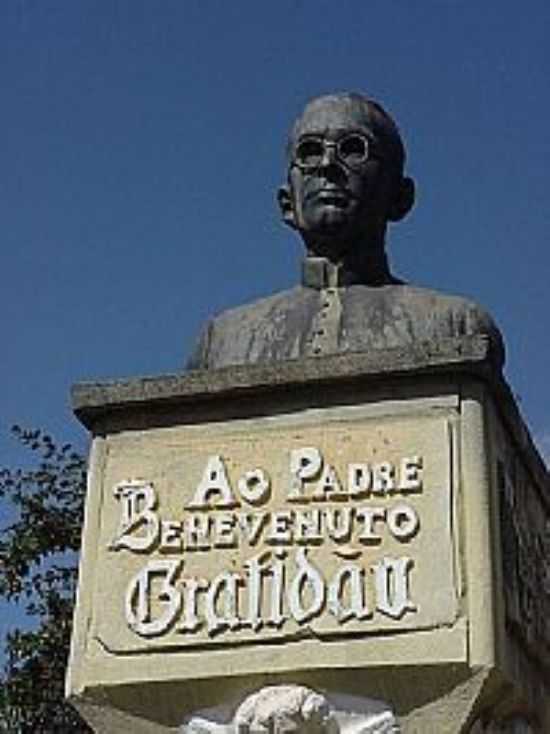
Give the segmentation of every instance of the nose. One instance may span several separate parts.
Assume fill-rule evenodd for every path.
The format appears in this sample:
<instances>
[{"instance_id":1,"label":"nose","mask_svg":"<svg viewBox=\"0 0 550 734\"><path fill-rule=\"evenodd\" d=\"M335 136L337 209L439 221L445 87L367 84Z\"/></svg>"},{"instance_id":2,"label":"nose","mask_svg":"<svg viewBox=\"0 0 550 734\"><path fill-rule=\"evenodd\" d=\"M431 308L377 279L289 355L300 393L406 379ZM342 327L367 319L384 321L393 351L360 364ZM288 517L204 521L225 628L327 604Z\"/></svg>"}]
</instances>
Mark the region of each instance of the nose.
<instances>
[{"instance_id":1,"label":"nose","mask_svg":"<svg viewBox=\"0 0 550 734\"><path fill-rule=\"evenodd\" d=\"M329 141L325 141L323 148L323 154L320 163L320 167L323 168L333 165L337 162L336 148L336 144Z\"/></svg>"},{"instance_id":2,"label":"nose","mask_svg":"<svg viewBox=\"0 0 550 734\"><path fill-rule=\"evenodd\" d=\"M322 157L318 167L318 172L326 178L326 179L335 183L344 183L347 177L345 169L341 164L336 153L336 147L334 143L325 143Z\"/></svg>"}]
</instances>

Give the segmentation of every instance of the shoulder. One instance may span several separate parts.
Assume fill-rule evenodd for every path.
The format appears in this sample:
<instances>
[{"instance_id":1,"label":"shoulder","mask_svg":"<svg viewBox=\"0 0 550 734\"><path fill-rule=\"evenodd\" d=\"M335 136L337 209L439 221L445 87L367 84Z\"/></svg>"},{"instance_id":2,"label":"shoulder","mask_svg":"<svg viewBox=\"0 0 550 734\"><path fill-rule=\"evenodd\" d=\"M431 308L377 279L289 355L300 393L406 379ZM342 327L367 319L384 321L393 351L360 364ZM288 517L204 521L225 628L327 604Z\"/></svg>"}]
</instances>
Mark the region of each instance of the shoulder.
<instances>
[{"instance_id":1,"label":"shoulder","mask_svg":"<svg viewBox=\"0 0 550 734\"><path fill-rule=\"evenodd\" d=\"M401 300L407 302L410 308L418 310L420 313L429 312L445 316L450 315L461 316L470 320L468 323L472 328L479 329L482 334L487 329L498 329L492 317L484 307L472 300L462 296L444 293L434 290L405 284L398 286L394 286Z\"/></svg>"},{"instance_id":2,"label":"shoulder","mask_svg":"<svg viewBox=\"0 0 550 734\"><path fill-rule=\"evenodd\" d=\"M490 315L484 308L470 299L402 283L376 287L357 285L349 287L345 296L347 318L348 340L354 349L376 348L410 344L414 342L436 342L441 340L479 335L489 338L493 358L500 367L504 360L503 340L499 329Z\"/></svg>"},{"instance_id":3,"label":"shoulder","mask_svg":"<svg viewBox=\"0 0 550 734\"><path fill-rule=\"evenodd\" d=\"M462 296L449 294L414 286L404 285L395 287L400 288L399 299L407 304L408 310L413 313L417 313L419 318L428 319L438 330L442 336L450 337L471 336L486 336L490 341L493 348L493 353L500 365L504 363L504 343L500 329L491 315L484 307L472 300Z\"/></svg>"},{"instance_id":4,"label":"shoulder","mask_svg":"<svg viewBox=\"0 0 550 734\"><path fill-rule=\"evenodd\" d=\"M257 357L252 357L256 352L265 350L267 344L273 341L274 332L294 326L298 332L301 327L301 322L312 307L312 295L311 290L298 286L261 299L223 311L209 320L203 328L200 337L192 354L186 365L186 369L206 369L239 363L256 361Z\"/></svg>"},{"instance_id":5,"label":"shoulder","mask_svg":"<svg viewBox=\"0 0 550 734\"><path fill-rule=\"evenodd\" d=\"M270 318L275 314L291 311L308 301L311 294L310 290L299 286L279 292L252 302L225 310L212 318L210 322L213 328L239 328L243 325L249 325L265 318Z\"/></svg>"}]
</instances>

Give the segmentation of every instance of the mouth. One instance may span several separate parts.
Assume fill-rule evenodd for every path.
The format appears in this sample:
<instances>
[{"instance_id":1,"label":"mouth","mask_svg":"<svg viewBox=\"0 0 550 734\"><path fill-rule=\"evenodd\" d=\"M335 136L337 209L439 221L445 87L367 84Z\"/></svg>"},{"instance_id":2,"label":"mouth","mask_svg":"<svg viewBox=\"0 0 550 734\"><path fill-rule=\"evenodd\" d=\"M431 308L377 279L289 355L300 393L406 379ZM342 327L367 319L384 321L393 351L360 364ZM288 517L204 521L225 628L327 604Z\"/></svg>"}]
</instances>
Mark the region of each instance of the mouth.
<instances>
[{"instance_id":1,"label":"mouth","mask_svg":"<svg viewBox=\"0 0 550 734\"><path fill-rule=\"evenodd\" d=\"M323 188L311 193L309 198L318 203L328 206L334 206L339 208L343 208L349 204L351 198L350 194L346 190L334 188Z\"/></svg>"}]
</instances>

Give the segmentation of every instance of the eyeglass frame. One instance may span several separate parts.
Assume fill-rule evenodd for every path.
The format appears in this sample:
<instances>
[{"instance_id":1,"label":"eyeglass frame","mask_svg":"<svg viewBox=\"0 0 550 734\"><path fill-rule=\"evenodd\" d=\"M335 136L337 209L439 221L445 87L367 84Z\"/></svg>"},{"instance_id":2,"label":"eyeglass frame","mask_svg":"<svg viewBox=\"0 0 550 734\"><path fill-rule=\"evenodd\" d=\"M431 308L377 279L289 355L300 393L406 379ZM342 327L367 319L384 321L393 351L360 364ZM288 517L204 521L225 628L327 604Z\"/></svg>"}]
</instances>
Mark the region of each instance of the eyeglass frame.
<instances>
[{"instance_id":1,"label":"eyeglass frame","mask_svg":"<svg viewBox=\"0 0 550 734\"><path fill-rule=\"evenodd\" d=\"M324 135L313 133L308 133L302 136L293 148L290 163L290 167L295 166L305 172L312 172L320 168L329 149L333 149L335 159L346 168L350 170L360 170L370 160L381 157L376 150L376 141L371 137L362 132L356 131L348 131L343 133L335 140L328 140ZM352 137L358 137L364 142L367 156L355 165L350 164L339 152L339 147L343 141ZM321 143L323 150L319 163L310 165L299 161L296 157L296 153L300 145L310 140Z\"/></svg>"}]
</instances>

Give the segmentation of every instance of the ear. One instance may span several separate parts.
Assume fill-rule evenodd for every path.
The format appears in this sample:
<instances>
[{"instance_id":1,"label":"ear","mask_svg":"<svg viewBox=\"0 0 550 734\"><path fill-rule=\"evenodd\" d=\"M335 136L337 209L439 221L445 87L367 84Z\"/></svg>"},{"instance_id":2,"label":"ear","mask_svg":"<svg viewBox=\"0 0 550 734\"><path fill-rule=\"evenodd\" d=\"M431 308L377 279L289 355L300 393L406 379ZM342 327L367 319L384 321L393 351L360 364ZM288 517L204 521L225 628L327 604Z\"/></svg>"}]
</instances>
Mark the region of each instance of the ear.
<instances>
[{"instance_id":1,"label":"ear","mask_svg":"<svg viewBox=\"0 0 550 734\"><path fill-rule=\"evenodd\" d=\"M296 223L294 210L291 193L288 185L285 184L278 189L277 198L282 218L285 223L296 230Z\"/></svg>"},{"instance_id":2,"label":"ear","mask_svg":"<svg viewBox=\"0 0 550 734\"><path fill-rule=\"evenodd\" d=\"M403 177L398 185L396 195L391 205L388 217L389 221L401 221L411 209L415 200L415 185L413 180L408 177Z\"/></svg>"}]
</instances>

